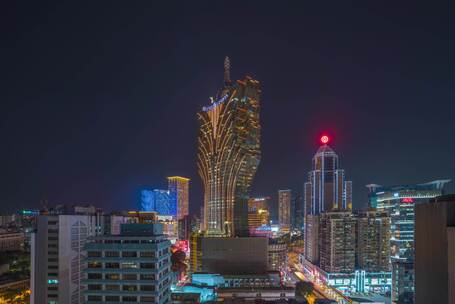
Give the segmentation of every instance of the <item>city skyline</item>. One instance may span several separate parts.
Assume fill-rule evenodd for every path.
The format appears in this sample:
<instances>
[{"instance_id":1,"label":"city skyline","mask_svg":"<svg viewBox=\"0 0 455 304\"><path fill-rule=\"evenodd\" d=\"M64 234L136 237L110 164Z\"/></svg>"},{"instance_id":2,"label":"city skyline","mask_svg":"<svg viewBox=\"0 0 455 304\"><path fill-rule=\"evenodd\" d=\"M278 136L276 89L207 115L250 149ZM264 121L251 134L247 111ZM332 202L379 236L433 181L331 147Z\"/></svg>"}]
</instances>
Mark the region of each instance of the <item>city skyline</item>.
<instances>
[{"instance_id":1,"label":"city skyline","mask_svg":"<svg viewBox=\"0 0 455 304\"><path fill-rule=\"evenodd\" d=\"M277 204L276 190L289 188L300 195L311 164L310 160L320 135L326 131L333 139L333 147L343 160L342 165L353 182L354 210L368 205L367 184L375 183L387 185L422 183L437 179L454 179L455 165L451 160L455 146L450 140L453 129L450 114L454 110L451 68L455 43L440 38L452 32L443 20L450 20L442 8L412 7L413 18L405 6L390 10L384 6L371 4L355 9L335 5L330 9L314 6L257 7L247 5L243 12L214 5L196 18L191 16L199 6L189 7L187 16L183 16L169 32L156 29L165 16L156 15L160 9L152 4L147 8L93 5L91 12L66 3L51 8L55 14L47 14L48 8L10 5L6 22L13 24L4 41L10 46L2 51L6 71L10 71L2 91L3 115L0 131L5 147L0 153L2 172L0 182L4 195L1 212L10 212L20 208L39 208L41 199L52 203L91 203L107 210L138 209L137 192L149 184L165 189L165 176L178 175L191 178L190 205L191 213L198 214L203 192L195 164L197 124L194 113L208 102L206 97L220 87L221 60L227 55L231 57L235 79L246 73L261 81L263 92L261 113L262 135L262 159L252 189L252 195L272 196L272 206ZM242 32L246 24L225 27L217 18L241 14L253 35ZM106 9L112 16L122 12L130 26L114 25L107 15L99 15ZM71 11L87 21L82 28L67 17ZM252 11L275 16L271 23L261 15L249 16ZM245 52L244 43L248 37L256 51ZM432 12L439 14L437 18L421 18ZM182 29L186 23L194 23L194 29ZM449 183L447 193L454 192L455 185ZM223 11L216 18L209 11ZM270 38L277 40L277 45L269 45ZM225 43L216 43L222 35ZM207 31L207 23L215 28Z\"/></svg>"}]
</instances>

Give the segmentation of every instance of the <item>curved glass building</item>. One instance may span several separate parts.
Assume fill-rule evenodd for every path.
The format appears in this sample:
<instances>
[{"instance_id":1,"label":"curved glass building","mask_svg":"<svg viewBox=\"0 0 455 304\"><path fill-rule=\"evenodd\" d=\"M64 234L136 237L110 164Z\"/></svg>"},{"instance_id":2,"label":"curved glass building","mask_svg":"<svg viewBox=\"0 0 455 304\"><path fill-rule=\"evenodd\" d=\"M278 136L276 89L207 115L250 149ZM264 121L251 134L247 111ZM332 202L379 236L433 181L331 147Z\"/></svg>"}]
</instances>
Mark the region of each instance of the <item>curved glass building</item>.
<instances>
[{"instance_id":1,"label":"curved glass building","mask_svg":"<svg viewBox=\"0 0 455 304\"><path fill-rule=\"evenodd\" d=\"M200 126L198 140L198 171L203 183L204 191L204 223L207 234L222 236L248 235L248 200L250 188L261 158L260 143L260 122L259 118L260 106L260 95L261 91L259 82L247 76L242 80L238 80L234 82L230 80L230 67L229 58L225 59L224 85L215 98L211 98L211 104L202 108L197 114Z\"/></svg>"}]
</instances>

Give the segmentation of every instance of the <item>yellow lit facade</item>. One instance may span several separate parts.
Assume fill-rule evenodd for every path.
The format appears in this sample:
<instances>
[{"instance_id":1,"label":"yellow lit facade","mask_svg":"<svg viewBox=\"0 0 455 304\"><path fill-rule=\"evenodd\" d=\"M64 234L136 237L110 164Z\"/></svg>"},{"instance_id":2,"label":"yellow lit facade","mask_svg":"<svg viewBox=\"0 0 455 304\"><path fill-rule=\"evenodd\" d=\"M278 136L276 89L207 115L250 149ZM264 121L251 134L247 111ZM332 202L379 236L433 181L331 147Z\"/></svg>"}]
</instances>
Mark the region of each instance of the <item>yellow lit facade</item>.
<instances>
[{"instance_id":1,"label":"yellow lit facade","mask_svg":"<svg viewBox=\"0 0 455 304\"><path fill-rule=\"evenodd\" d=\"M168 189L170 192L175 194L176 201L177 205L177 221L189 214L189 183L190 179L188 178L177 176L172 176L167 178L168 180Z\"/></svg>"},{"instance_id":2,"label":"yellow lit facade","mask_svg":"<svg viewBox=\"0 0 455 304\"><path fill-rule=\"evenodd\" d=\"M228 236L240 235L248 230L248 200L250 187L260 161L260 128L259 116L261 91L259 82L247 76L243 80L231 81L229 74L229 61L225 60L225 85L219 92L216 99L212 99L212 103L197 114L200 125L198 140L198 171L203 182L204 192L204 225L209 235Z\"/></svg>"}]
</instances>

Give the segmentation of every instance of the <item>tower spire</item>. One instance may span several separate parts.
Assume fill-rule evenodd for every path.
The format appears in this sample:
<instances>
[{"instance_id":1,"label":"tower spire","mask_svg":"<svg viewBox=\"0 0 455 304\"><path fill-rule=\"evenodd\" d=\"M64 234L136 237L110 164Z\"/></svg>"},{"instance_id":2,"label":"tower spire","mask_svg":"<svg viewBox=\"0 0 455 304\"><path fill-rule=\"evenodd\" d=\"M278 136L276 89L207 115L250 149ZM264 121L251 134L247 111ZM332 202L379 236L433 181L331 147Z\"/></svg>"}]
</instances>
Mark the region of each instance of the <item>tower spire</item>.
<instances>
[{"instance_id":1,"label":"tower spire","mask_svg":"<svg viewBox=\"0 0 455 304\"><path fill-rule=\"evenodd\" d=\"M226 82L230 82L230 61L228 56L226 56L224 62L224 81Z\"/></svg>"}]
</instances>

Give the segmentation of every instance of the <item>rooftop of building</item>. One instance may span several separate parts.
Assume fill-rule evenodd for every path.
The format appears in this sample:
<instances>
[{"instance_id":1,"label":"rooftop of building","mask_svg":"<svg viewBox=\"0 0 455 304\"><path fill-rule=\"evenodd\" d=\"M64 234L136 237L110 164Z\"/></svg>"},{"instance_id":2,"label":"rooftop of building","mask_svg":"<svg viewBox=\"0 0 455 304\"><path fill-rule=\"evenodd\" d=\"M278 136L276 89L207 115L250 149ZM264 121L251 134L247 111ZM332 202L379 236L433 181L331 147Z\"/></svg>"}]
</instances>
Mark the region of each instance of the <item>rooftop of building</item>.
<instances>
[{"instance_id":1,"label":"rooftop of building","mask_svg":"<svg viewBox=\"0 0 455 304\"><path fill-rule=\"evenodd\" d=\"M316 154L317 155L324 153L325 154L336 154L335 152L329 145L325 144L321 146L320 146L317 151Z\"/></svg>"},{"instance_id":2,"label":"rooftop of building","mask_svg":"<svg viewBox=\"0 0 455 304\"><path fill-rule=\"evenodd\" d=\"M377 184L371 184L365 185L369 190L370 194L383 194L380 192L393 192L411 190L443 190L445 185L451 181L450 179L439 179L441 180L436 180L424 183L412 184L399 185L385 186Z\"/></svg>"},{"instance_id":3,"label":"rooftop of building","mask_svg":"<svg viewBox=\"0 0 455 304\"><path fill-rule=\"evenodd\" d=\"M455 194L448 194L446 195L442 195L434 198L429 201L431 202L455 202Z\"/></svg>"}]
</instances>

